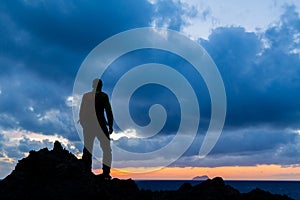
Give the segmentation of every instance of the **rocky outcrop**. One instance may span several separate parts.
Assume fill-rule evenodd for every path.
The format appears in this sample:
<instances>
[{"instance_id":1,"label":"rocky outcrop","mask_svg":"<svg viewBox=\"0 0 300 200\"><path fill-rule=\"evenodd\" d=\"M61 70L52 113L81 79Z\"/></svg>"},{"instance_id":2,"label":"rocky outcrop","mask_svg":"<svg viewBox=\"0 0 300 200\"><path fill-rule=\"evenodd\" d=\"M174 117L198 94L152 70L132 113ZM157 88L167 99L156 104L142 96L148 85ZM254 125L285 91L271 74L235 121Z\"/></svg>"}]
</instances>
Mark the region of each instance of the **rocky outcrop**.
<instances>
[{"instance_id":1,"label":"rocky outcrop","mask_svg":"<svg viewBox=\"0 0 300 200\"><path fill-rule=\"evenodd\" d=\"M213 179L209 179L193 187L189 183L183 184L177 191L160 191L140 190L134 181L130 179L126 180L122 180L115 178L111 180L103 180L102 178L85 169L83 163L72 154L63 148L59 142L55 142L53 150L49 150L45 148L38 151L31 151L27 157L19 161L13 172L0 182L0 200L7 200L25 199L36 200L34 199L42 200L57 200L61 199L65 200L88 199L103 199L120 200L118 199L131 200L139 199L148 200L186 199L235 200L257 200L262 199L266 200L270 199L279 200L291 200L288 196L277 195L258 189L242 194L237 190L225 184L222 178L218 177Z\"/></svg>"},{"instance_id":2,"label":"rocky outcrop","mask_svg":"<svg viewBox=\"0 0 300 200\"><path fill-rule=\"evenodd\" d=\"M60 199L68 200L69 199L95 199L100 197L104 199L133 199L138 193L139 189L133 180L124 180L114 179L110 181L105 181L91 172L85 169L84 164L72 154L63 148L59 142L56 142L52 151L45 148L38 151L30 151L29 156L19 161L13 172L0 182L0 200L27 199L34 199L45 200L49 199L53 200Z\"/></svg>"}]
</instances>

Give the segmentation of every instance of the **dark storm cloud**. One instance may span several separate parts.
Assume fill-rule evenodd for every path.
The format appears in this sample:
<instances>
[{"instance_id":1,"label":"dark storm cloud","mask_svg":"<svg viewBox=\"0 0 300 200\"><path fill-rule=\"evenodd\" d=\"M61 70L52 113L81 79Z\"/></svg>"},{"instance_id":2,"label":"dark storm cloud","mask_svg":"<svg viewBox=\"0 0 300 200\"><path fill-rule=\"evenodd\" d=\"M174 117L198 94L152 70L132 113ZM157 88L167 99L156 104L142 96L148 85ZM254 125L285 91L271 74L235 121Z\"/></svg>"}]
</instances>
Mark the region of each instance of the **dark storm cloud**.
<instances>
[{"instance_id":1,"label":"dark storm cloud","mask_svg":"<svg viewBox=\"0 0 300 200\"><path fill-rule=\"evenodd\" d=\"M282 146L296 142L296 140L299 136L295 133L287 131L280 131L270 130L266 129L266 130L255 129L253 130L242 130L236 131L229 133L224 133L220 138L218 142L215 147L211 153L212 155L223 154L238 154L242 155L249 154L254 154L259 153L265 151L271 151L275 152Z\"/></svg>"},{"instance_id":2,"label":"dark storm cloud","mask_svg":"<svg viewBox=\"0 0 300 200\"><path fill-rule=\"evenodd\" d=\"M88 2L84 1L77 1L47 2L6 1L0 6L1 14L1 40L4 45L1 49L5 55L9 56L12 60L16 60L22 63L24 67L47 78L59 79L61 81L67 77L73 78L82 61L88 52L99 43L110 36L122 31L132 28L148 25L150 20L151 6L145 1L92 1Z\"/></svg>"},{"instance_id":3,"label":"dark storm cloud","mask_svg":"<svg viewBox=\"0 0 300 200\"><path fill-rule=\"evenodd\" d=\"M111 64L108 69L103 75L102 78L105 84L104 89L110 96L116 84L119 79L132 68L147 63L159 63L171 67L176 70L185 77L195 92L201 108L201 115L202 119L200 123L201 129L207 127L207 123L203 122L210 118L210 100L208 91L201 76L193 66L185 60L179 56L169 52L161 50L147 49L142 50L137 50L129 53L122 56ZM158 104L163 106L168 116L164 128L159 132L162 134L173 134L178 130L181 116L180 103L175 94L167 87L160 85L151 83L140 87L136 90L130 98L129 105L130 114L135 123L141 126L144 126L150 123L149 111L151 106ZM164 74L165 78L169 78L168 74ZM185 117L191 117L188 112ZM180 91L184 94L187 91ZM155 116L159 118L163 116ZM173 82L175 86L177 83Z\"/></svg>"},{"instance_id":4,"label":"dark storm cloud","mask_svg":"<svg viewBox=\"0 0 300 200\"><path fill-rule=\"evenodd\" d=\"M66 104L66 97L68 93L65 89L60 87L60 85L25 72L21 74L9 74L1 78L0 84L3 88L0 97L1 97L0 112L0 127L3 129L17 129L19 128L36 132L40 132L46 134L51 134L56 133L64 135L70 139L76 139L76 135L72 119L71 109Z\"/></svg>"},{"instance_id":5,"label":"dark storm cloud","mask_svg":"<svg viewBox=\"0 0 300 200\"><path fill-rule=\"evenodd\" d=\"M180 167L189 166L211 167L226 166L251 166L268 164L289 165L297 165L300 161L299 156L300 152L299 143L300 135L292 131L271 130L266 128L251 128L247 130L246 129L226 132L222 134L213 150L208 156L203 159L199 158L198 155L202 140L201 138L195 138L200 141L198 145L193 145L193 148L190 148L181 159L172 164L172 166L182 166Z\"/></svg>"},{"instance_id":6,"label":"dark storm cloud","mask_svg":"<svg viewBox=\"0 0 300 200\"><path fill-rule=\"evenodd\" d=\"M228 107L226 125L229 127L233 126L238 127L258 125L267 125L279 127L290 127L299 128L300 106L299 100L300 96L300 75L300 65L299 48L300 18L294 7L287 7L279 22L274 26L270 27L266 32L261 35L247 32L242 27L223 27L215 29L209 37L208 41L201 42L209 52L219 68L225 84L228 103Z\"/></svg>"},{"instance_id":7,"label":"dark storm cloud","mask_svg":"<svg viewBox=\"0 0 300 200\"><path fill-rule=\"evenodd\" d=\"M81 63L90 50L106 38L121 31L142 26L146 26L150 23L151 5L146 1L112 1L102 2L70 1L51 2L29 1L5 1L0 6L0 37L1 49L0 64L1 68L0 73L0 103L0 124L2 128L18 128L48 134L58 133L70 139L78 139L72 120L71 108L66 105L66 98L72 94L72 88L76 73Z\"/></svg>"},{"instance_id":8,"label":"dark storm cloud","mask_svg":"<svg viewBox=\"0 0 300 200\"><path fill-rule=\"evenodd\" d=\"M198 154L203 141L203 136L198 135L193 144L180 160L172 165L177 166L207 166L211 167L222 166L268 164L291 165L298 164L300 151L299 144L299 133L294 130L299 130L300 114L300 78L300 58L299 54L300 46L299 40L300 28L300 20L299 15L293 6L288 6L278 22L271 26L264 32L259 33L247 32L241 27L220 27L212 31L208 40L202 40L201 43L211 55L219 69L225 85L227 97L227 116L224 130L212 152L204 159L199 159Z\"/></svg>"}]
</instances>

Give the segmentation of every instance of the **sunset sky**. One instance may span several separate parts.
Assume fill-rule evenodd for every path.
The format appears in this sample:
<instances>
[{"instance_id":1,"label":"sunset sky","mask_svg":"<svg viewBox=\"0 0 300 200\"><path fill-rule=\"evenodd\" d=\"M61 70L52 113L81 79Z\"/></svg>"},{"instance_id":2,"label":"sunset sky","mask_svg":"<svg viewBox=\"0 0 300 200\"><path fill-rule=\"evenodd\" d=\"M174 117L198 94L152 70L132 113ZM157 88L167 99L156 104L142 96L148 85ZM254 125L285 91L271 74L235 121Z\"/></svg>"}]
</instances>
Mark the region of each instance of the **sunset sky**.
<instances>
[{"instance_id":1,"label":"sunset sky","mask_svg":"<svg viewBox=\"0 0 300 200\"><path fill-rule=\"evenodd\" d=\"M204 47L215 63L223 80L226 93L227 110L224 128L218 141L210 153L204 158L199 158L198 153L210 121L211 112L210 97L204 82L200 76L195 76L188 63L175 55L158 50L148 49L141 51L135 51L118 58L103 76L104 84L103 89L111 98L114 85L126 70L133 66L155 62L171 66L186 76L195 90L199 103L201 118L196 136L189 147L178 160L162 167L162 162L174 159L173 152L165 152L159 157L149 160L134 160L129 156L119 156L117 150L113 150L113 176L123 178L146 179L191 179L196 176L206 175L210 177L221 176L228 180L300 180L300 10L300 2L296 0L279 1L275 0L255 0L251 1L233 0L224 1L218 0L207 1L199 0L131 0L85 1L66 0L58 1L26 0L2 1L0 7L0 179L8 175L14 168L18 160L28 155L29 150L36 150L46 147L52 149L54 140L59 140L65 148L80 157L83 146L74 123L72 111L76 98L73 94L73 86L78 72L84 60L97 45L114 35L127 30L144 27L165 28L177 31ZM133 95L129 107L133 121L142 126L149 124L148 110L153 104L162 104L168 115L165 126L157 136L146 139L138 139L136 130L121 130L115 122L112 144L127 151L143 153L156 150L169 143L176 133L180 122L180 105L168 88L152 84L139 88ZM100 173L101 161L94 160L94 173Z\"/></svg>"}]
</instances>

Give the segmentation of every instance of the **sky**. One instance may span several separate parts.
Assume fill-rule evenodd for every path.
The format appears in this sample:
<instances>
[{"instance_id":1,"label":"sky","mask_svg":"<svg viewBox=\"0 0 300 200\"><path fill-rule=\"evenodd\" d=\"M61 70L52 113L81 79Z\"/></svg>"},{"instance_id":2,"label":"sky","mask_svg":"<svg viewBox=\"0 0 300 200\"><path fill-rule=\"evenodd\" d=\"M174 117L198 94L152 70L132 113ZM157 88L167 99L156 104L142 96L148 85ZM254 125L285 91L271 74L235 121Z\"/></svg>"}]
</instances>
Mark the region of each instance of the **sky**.
<instances>
[{"instance_id":1,"label":"sky","mask_svg":"<svg viewBox=\"0 0 300 200\"><path fill-rule=\"evenodd\" d=\"M138 160L118 155L117 150L113 151L113 176L143 179L190 179L197 175L221 176L227 179L236 179L300 180L300 15L300 2L295 0L279 1L275 0L253 1L230 0L226 1L178 0L153 0L69 1L16 0L0 2L0 168L0 178L7 176L14 168L18 161L28 155L29 151L47 147L51 149L55 140L59 140L64 147L80 157L83 145L78 134L73 118L72 109L76 98L73 94L73 86L79 69L83 61L96 46L108 38L123 31L144 27L166 28L177 31L204 47L215 63L223 80L226 93L227 108L225 124L221 136L212 150L205 158L200 159L198 153L211 115L209 94L201 76L194 77L186 62L172 54L157 50L135 51L116 60L108 72L103 75L104 83L103 89L111 98L113 87L125 68L156 61L172 66L190 79L199 101L201 117L197 134L191 145L179 159L162 168L161 162L174 159L173 152L167 152L159 157L148 160ZM153 104L162 104L169 116L163 129L157 136L146 139L137 138L135 130L127 130L126 134L115 123L114 144L118 147L133 152L144 152L153 151L169 143L178 129L180 106L173 93L166 88L158 85L144 85L131 96L130 107L132 119L142 127L149 123L149 116L145 114ZM96 173L101 166L101 162L95 160L94 167ZM138 175L132 171L141 171Z\"/></svg>"}]
</instances>

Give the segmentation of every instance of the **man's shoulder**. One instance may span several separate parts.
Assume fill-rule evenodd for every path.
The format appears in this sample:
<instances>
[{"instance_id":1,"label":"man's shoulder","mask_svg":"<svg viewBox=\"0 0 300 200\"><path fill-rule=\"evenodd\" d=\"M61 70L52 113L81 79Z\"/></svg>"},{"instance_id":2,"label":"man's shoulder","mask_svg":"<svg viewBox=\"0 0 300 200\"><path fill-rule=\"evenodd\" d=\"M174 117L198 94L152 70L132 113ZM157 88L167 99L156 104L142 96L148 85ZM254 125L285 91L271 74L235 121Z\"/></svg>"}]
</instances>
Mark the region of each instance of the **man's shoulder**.
<instances>
[{"instance_id":1,"label":"man's shoulder","mask_svg":"<svg viewBox=\"0 0 300 200\"><path fill-rule=\"evenodd\" d=\"M84 94L83 97L84 98L88 98L94 96L96 94L93 92L88 92Z\"/></svg>"},{"instance_id":2,"label":"man's shoulder","mask_svg":"<svg viewBox=\"0 0 300 200\"><path fill-rule=\"evenodd\" d=\"M101 97L108 97L108 95L104 92L100 91L102 92L98 92L97 91L96 96Z\"/></svg>"},{"instance_id":3,"label":"man's shoulder","mask_svg":"<svg viewBox=\"0 0 300 200\"><path fill-rule=\"evenodd\" d=\"M100 91L102 92L97 93L96 96L97 97L100 99L104 100L108 100L108 95L104 92Z\"/></svg>"},{"instance_id":4,"label":"man's shoulder","mask_svg":"<svg viewBox=\"0 0 300 200\"><path fill-rule=\"evenodd\" d=\"M108 96L107 93L101 91L100 94L103 96Z\"/></svg>"}]
</instances>

